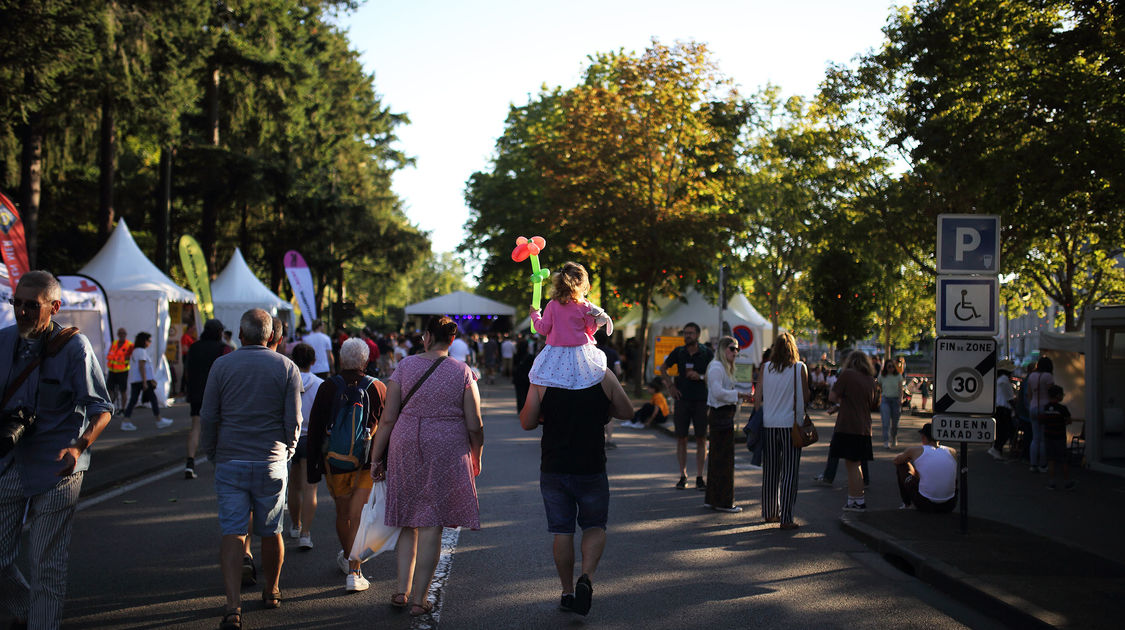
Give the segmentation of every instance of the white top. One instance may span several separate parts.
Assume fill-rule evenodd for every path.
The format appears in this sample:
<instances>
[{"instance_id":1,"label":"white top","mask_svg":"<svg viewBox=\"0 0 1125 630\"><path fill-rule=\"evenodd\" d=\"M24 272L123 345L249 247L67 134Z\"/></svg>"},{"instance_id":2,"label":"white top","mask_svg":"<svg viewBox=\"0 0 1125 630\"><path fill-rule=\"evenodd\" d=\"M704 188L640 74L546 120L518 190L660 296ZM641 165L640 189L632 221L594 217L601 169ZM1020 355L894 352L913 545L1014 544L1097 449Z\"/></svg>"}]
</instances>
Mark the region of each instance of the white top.
<instances>
[{"instance_id":1,"label":"white top","mask_svg":"<svg viewBox=\"0 0 1125 630\"><path fill-rule=\"evenodd\" d=\"M408 348L401 345L397 345L394 349L394 355L396 363L401 360L408 356Z\"/></svg>"},{"instance_id":2,"label":"white top","mask_svg":"<svg viewBox=\"0 0 1125 630\"><path fill-rule=\"evenodd\" d=\"M926 498L934 502L943 502L952 499L956 493L957 461L949 447L922 445L923 453L914 460L913 464L919 475L919 493Z\"/></svg>"},{"instance_id":3,"label":"white top","mask_svg":"<svg viewBox=\"0 0 1125 630\"><path fill-rule=\"evenodd\" d=\"M300 436L303 437L307 436L309 423L307 420L310 416L314 401L320 385L325 381L313 373L301 372L301 406L298 418L300 426Z\"/></svg>"},{"instance_id":4,"label":"white top","mask_svg":"<svg viewBox=\"0 0 1125 630\"><path fill-rule=\"evenodd\" d=\"M763 405L763 426L769 428L788 428L793 426L794 422L795 394L797 398L796 408L800 411L802 418L804 409L803 391L795 390L795 386L799 382L795 374L798 367L804 370L804 364L799 362L779 372L774 370L771 361L763 364L762 373Z\"/></svg>"},{"instance_id":5,"label":"white top","mask_svg":"<svg viewBox=\"0 0 1125 630\"><path fill-rule=\"evenodd\" d=\"M324 332L313 332L304 336L302 341L312 347L315 352L315 360L310 369L314 373L321 373L330 371L329 358L332 352L332 343L330 338Z\"/></svg>"},{"instance_id":6,"label":"white top","mask_svg":"<svg viewBox=\"0 0 1125 630\"><path fill-rule=\"evenodd\" d=\"M705 375L708 393L707 398L707 406L714 408L738 403L738 393L732 378L724 368L721 361L717 358L709 363Z\"/></svg>"},{"instance_id":7,"label":"white top","mask_svg":"<svg viewBox=\"0 0 1125 630\"><path fill-rule=\"evenodd\" d=\"M834 386L838 379L837 375L831 373L826 379L826 384L830 389Z\"/></svg>"},{"instance_id":8,"label":"white top","mask_svg":"<svg viewBox=\"0 0 1125 630\"><path fill-rule=\"evenodd\" d=\"M147 348L136 347L132 353L131 358L129 372L129 383L138 383L156 379L153 362ZM141 361L145 361L145 375L142 377L139 371Z\"/></svg>"},{"instance_id":9,"label":"white top","mask_svg":"<svg viewBox=\"0 0 1125 630\"><path fill-rule=\"evenodd\" d=\"M996 380L996 392L995 407L1011 408L1010 401L1015 398L1015 393L1010 380L1007 375L999 375Z\"/></svg>"},{"instance_id":10,"label":"white top","mask_svg":"<svg viewBox=\"0 0 1125 630\"><path fill-rule=\"evenodd\" d=\"M505 339L501 344L501 357L505 359L509 359L514 357L515 343L510 339Z\"/></svg>"},{"instance_id":11,"label":"white top","mask_svg":"<svg viewBox=\"0 0 1125 630\"><path fill-rule=\"evenodd\" d=\"M462 338L455 338L449 346L449 356L467 363L470 353L470 349L467 343Z\"/></svg>"}]
</instances>

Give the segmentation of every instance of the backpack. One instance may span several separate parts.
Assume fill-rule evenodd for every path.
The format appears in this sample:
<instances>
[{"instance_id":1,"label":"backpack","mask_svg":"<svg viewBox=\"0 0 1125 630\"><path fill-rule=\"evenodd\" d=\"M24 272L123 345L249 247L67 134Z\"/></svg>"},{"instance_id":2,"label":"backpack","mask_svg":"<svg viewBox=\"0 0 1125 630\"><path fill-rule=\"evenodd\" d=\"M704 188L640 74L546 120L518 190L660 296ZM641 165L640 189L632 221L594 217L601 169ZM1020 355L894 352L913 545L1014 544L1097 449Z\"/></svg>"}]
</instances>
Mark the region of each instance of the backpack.
<instances>
[{"instance_id":1,"label":"backpack","mask_svg":"<svg viewBox=\"0 0 1125 630\"><path fill-rule=\"evenodd\" d=\"M370 437L367 426L370 404L368 389L375 379L365 375L354 385L348 385L339 374L331 379L336 388L337 394L333 407L332 422L324 449L325 460L333 469L343 472L352 472L360 469L367 459L370 442Z\"/></svg>"}]
</instances>

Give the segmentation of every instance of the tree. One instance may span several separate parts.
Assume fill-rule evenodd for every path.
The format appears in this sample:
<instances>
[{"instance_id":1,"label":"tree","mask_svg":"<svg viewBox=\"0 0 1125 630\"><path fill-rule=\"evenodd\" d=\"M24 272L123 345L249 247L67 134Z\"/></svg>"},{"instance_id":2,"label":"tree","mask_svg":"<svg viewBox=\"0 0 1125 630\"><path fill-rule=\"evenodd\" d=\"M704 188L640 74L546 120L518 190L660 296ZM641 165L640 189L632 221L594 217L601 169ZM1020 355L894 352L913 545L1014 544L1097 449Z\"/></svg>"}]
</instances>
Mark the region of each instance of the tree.
<instances>
[{"instance_id":1,"label":"tree","mask_svg":"<svg viewBox=\"0 0 1125 630\"><path fill-rule=\"evenodd\" d=\"M814 315L820 323L820 336L831 343L843 346L849 343L866 338L872 330L873 325L872 314L877 310L874 269L853 253L839 247L833 247L818 252L809 273L808 283L809 301Z\"/></svg>"}]
</instances>

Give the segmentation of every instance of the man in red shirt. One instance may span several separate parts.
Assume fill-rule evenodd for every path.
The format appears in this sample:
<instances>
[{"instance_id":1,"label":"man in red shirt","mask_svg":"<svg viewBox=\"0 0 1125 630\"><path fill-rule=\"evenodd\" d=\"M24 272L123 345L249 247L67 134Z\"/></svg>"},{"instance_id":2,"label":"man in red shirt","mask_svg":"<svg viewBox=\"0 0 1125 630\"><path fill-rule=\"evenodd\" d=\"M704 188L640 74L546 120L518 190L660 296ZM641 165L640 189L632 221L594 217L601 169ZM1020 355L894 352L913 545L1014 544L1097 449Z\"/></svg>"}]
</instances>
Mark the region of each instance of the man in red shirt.
<instances>
[{"instance_id":1,"label":"man in red shirt","mask_svg":"<svg viewBox=\"0 0 1125 630\"><path fill-rule=\"evenodd\" d=\"M361 336L363 340L369 348L369 357L365 372L369 375L374 377L378 377L378 360L380 356L380 352L377 344L374 339L374 333L368 327L364 327L361 332Z\"/></svg>"}]
</instances>

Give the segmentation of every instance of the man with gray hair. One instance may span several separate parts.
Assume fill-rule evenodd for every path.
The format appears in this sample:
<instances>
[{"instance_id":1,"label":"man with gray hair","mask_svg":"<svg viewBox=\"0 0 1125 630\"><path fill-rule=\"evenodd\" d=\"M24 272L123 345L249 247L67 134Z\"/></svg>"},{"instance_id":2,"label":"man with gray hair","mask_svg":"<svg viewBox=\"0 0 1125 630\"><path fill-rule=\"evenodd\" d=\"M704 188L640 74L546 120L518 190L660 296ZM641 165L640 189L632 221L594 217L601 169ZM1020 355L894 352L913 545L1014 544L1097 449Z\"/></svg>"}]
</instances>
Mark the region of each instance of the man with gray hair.
<instances>
[{"instance_id":1,"label":"man with gray hair","mask_svg":"<svg viewBox=\"0 0 1125 630\"><path fill-rule=\"evenodd\" d=\"M279 577L284 558L282 518L288 478L287 463L296 446L299 429L301 379L297 367L286 357L270 350L266 345L271 339L272 317L262 309L252 309L243 315L240 322L241 349L216 359L208 377L201 414L201 447L215 466L215 482L222 538L220 558L227 601L222 627L241 627L241 580L243 552L251 516L254 533L261 537L262 565L265 581L262 598L267 609L280 606Z\"/></svg>"},{"instance_id":2,"label":"man with gray hair","mask_svg":"<svg viewBox=\"0 0 1125 630\"><path fill-rule=\"evenodd\" d=\"M3 387L0 411L0 605L13 619L10 628L59 628L67 583L68 550L75 510L84 474L90 465L90 448L110 420L113 409L98 360L87 338L74 328L64 329L51 318L61 308L61 286L47 271L31 271L21 277L11 301L17 324L0 330L0 369ZM16 564L25 512L30 532L27 552L32 588Z\"/></svg>"}]
</instances>

